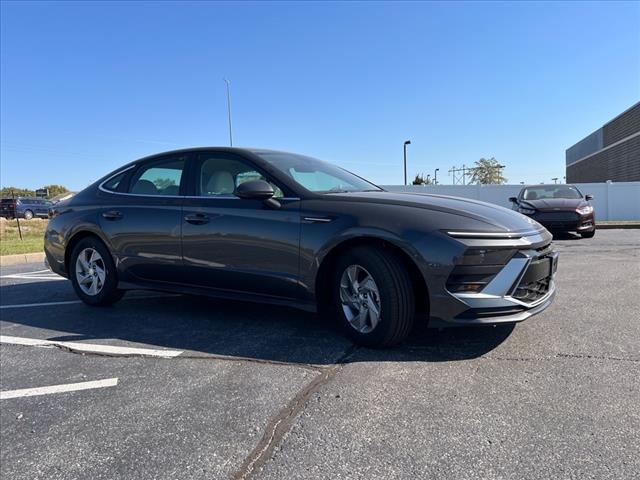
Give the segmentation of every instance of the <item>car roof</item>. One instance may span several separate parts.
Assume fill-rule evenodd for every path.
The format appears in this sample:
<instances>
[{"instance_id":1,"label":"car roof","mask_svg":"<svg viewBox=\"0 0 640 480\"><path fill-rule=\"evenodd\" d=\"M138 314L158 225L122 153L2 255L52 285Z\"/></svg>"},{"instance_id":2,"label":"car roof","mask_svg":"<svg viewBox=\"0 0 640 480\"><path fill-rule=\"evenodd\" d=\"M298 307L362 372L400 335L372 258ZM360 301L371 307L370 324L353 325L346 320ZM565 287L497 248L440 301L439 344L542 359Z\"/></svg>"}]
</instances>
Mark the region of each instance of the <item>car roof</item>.
<instances>
[{"instance_id":1,"label":"car roof","mask_svg":"<svg viewBox=\"0 0 640 480\"><path fill-rule=\"evenodd\" d=\"M212 151L217 151L233 153L250 153L254 154L261 153L290 153L285 151L251 147L237 147L215 146L201 146L199 147L190 147L179 149L156 153L139 159L134 161L136 162L160 156L183 153L188 153Z\"/></svg>"}]
</instances>

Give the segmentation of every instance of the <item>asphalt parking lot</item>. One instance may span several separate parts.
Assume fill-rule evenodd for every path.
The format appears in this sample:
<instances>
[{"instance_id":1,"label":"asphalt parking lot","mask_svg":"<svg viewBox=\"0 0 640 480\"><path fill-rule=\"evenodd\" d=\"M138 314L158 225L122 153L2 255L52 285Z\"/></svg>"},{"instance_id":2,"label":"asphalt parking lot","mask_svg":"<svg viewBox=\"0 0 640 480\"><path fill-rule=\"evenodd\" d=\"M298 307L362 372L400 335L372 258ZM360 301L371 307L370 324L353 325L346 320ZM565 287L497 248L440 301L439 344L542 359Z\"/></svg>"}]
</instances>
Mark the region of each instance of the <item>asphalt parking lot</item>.
<instances>
[{"instance_id":1,"label":"asphalt parking lot","mask_svg":"<svg viewBox=\"0 0 640 480\"><path fill-rule=\"evenodd\" d=\"M217 478L443 478L469 479L528 478L638 478L640 458L640 230L604 230L588 241L569 236L554 242L560 254L557 297L553 306L542 314L515 327L433 330L418 329L403 346L385 351L355 348L328 324L310 314L284 308L143 292L130 293L115 307L97 309L80 304L69 283L33 264L0 270L0 391L0 477L10 479Z\"/></svg>"}]
</instances>

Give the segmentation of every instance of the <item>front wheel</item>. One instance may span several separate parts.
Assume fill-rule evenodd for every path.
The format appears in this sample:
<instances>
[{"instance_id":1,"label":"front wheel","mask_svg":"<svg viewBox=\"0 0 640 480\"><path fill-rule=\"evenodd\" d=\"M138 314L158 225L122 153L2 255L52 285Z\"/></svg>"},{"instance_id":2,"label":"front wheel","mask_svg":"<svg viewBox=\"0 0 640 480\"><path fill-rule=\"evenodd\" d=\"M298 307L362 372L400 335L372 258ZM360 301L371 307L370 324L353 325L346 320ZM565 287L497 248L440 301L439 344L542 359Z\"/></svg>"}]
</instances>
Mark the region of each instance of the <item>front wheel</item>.
<instances>
[{"instance_id":1,"label":"front wheel","mask_svg":"<svg viewBox=\"0 0 640 480\"><path fill-rule=\"evenodd\" d=\"M70 265L68 266L69 274L73 287L79 297L84 303L94 306L104 306L113 304L122 298L124 291L117 289L118 280L115 266L110 253L105 245L95 237L89 237L80 241L75 247L72 252Z\"/></svg>"},{"instance_id":2,"label":"front wheel","mask_svg":"<svg viewBox=\"0 0 640 480\"><path fill-rule=\"evenodd\" d=\"M24 219L27 220L31 220L34 216L33 212L30 210L25 210L24 215Z\"/></svg>"},{"instance_id":3,"label":"front wheel","mask_svg":"<svg viewBox=\"0 0 640 480\"><path fill-rule=\"evenodd\" d=\"M581 237L584 238L593 238L595 234L596 230L594 229L593 231L581 233Z\"/></svg>"},{"instance_id":4,"label":"front wheel","mask_svg":"<svg viewBox=\"0 0 640 480\"><path fill-rule=\"evenodd\" d=\"M401 261L391 252L379 248L365 247L356 247L345 254L338 263L333 281L334 289L334 305L335 313L341 320L343 327L355 343L371 347L385 347L395 345L405 339L413 325L415 310L414 293L409 276Z\"/></svg>"}]
</instances>

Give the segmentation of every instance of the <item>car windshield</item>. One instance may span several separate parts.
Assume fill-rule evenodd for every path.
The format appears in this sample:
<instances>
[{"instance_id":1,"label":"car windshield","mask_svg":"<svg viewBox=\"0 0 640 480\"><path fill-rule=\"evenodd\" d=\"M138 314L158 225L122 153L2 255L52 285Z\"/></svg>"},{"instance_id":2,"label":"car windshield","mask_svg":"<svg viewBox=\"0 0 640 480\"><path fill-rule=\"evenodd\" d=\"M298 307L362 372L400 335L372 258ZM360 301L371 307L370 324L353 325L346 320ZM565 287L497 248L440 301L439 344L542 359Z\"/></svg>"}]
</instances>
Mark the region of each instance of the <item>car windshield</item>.
<instances>
[{"instance_id":1,"label":"car windshield","mask_svg":"<svg viewBox=\"0 0 640 480\"><path fill-rule=\"evenodd\" d=\"M275 151L257 151L253 152L287 175L304 188L315 193L336 193L370 191L381 191L380 188L357 176L341 168L326 162L307 156Z\"/></svg>"},{"instance_id":2,"label":"car windshield","mask_svg":"<svg viewBox=\"0 0 640 480\"><path fill-rule=\"evenodd\" d=\"M555 198L572 199L579 199L583 197L576 187L569 185L549 185L547 186L538 186L525 188L522 194L522 199L525 200L551 199Z\"/></svg>"}]
</instances>

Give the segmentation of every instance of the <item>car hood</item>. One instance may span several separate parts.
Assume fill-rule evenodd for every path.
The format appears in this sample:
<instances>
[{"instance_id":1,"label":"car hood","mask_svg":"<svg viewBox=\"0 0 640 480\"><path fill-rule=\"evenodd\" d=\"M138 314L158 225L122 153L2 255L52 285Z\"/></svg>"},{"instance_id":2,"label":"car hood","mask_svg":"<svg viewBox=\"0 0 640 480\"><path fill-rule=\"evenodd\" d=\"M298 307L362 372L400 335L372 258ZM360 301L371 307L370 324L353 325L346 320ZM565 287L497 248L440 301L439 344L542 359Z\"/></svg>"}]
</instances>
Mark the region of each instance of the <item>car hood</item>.
<instances>
[{"instance_id":1,"label":"car hood","mask_svg":"<svg viewBox=\"0 0 640 480\"><path fill-rule=\"evenodd\" d=\"M571 210L575 210L576 208L589 204L583 199L550 198L552 199L523 200L521 203L528 204L538 210L542 211Z\"/></svg>"},{"instance_id":2,"label":"car hood","mask_svg":"<svg viewBox=\"0 0 640 480\"><path fill-rule=\"evenodd\" d=\"M388 204L432 210L466 217L488 224L487 230L491 230L511 232L539 231L545 228L531 218L509 209L497 205L466 198L429 194L411 193L401 193L382 191L360 192L329 194L330 196L346 200L382 204Z\"/></svg>"}]
</instances>

